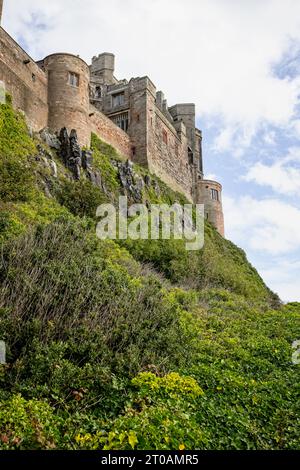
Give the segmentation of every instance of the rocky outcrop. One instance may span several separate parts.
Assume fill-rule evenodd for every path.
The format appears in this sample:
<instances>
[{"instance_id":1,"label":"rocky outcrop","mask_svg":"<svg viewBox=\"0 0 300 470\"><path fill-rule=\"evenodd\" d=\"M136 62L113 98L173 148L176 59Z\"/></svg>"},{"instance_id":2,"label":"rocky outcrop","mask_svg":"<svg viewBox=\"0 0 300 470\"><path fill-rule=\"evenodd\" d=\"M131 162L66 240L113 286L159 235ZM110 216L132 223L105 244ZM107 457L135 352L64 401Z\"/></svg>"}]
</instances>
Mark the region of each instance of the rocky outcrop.
<instances>
[{"instance_id":1,"label":"rocky outcrop","mask_svg":"<svg viewBox=\"0 0 300 470\"><path fill-rule=\"evenodd\" d=\"M59 153L66 167L72 172L75 179L80 180L80 173L82 165L82 152L80 147L78 141L76 130L72 130L69 137L66 127L61 129L59 136L60 144L60 148Z\"/></svg>"},{"instance_id":2,"label":"rocky outcrop","mask_svg":"<svg viewBox=\"0 0 300 470\"><path fill-rule=\"evenodd\" d=\"M60 142L60 141L56 135L50 132L51 131L47 128L45 128L38 134L40 134L40 138L45 142L47 146L56 150L60 150L61 143Z\"/></svg>"},{"instance_id":3,"label":"rocky outcrop","mask_svg":"<svg viewBox=\"0 0 300 470\"><path fill-rule=\"evenodd\" d=\"M40 136L45 143L56 150L66 168L70 170L74 179L79 180L84 173L94 185L100 188L105 194L109 193L101 176L100 171L93 166L93 152L89 150L83 149L79 146L76 130L72 130L69 136L68 130L64 126L61 130L58 137L47 129L43 129ZM155 178L153 179L148 175L142 176L135 171L133 162L129 160L125 162L117 160L111 159L111 163L117 171L123 189L123 193L127 195L131 200L137 203L143 201L143 191L145 187L152 187L159 196L160 190ZM53 177L57 177L57 166L51 155L47 157L47 164L51 171ZM46 151L41 147L39 154L43 158L46 156L40 154Z\"/></svg>"}]
</instances>

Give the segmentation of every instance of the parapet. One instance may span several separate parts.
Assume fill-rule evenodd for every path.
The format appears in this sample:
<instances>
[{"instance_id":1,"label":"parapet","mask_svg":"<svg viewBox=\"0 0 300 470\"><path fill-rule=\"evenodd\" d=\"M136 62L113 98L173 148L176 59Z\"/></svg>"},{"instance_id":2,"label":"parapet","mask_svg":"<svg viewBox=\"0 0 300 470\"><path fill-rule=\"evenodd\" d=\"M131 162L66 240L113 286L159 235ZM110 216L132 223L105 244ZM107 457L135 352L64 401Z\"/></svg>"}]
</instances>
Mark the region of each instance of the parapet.
<instances>
[{"instance_id":1,"label":"parapet","mask_svg":"<svg viewBox=\"0 0 300 470\"><path fill-rule=\"evenodd\" d=\"M173 106L169 108L169 111L173 118L174 119L178 119L179 121L181 117L183 121L184 120L184 116L191 116L195 117L195 104L193 103L179 103L181 104L176 104Z\"/></svg>"},{"instance_id":2,"label":"parapet","mask_svg":"<svg viewBox=\"0 0 300 470\"><path fill-rule=\"evenodd\" d=\"M114 72L115 66L115 58L114 54L105 52L93 57L92 60L91 71L94 72L105 70L110 70Z\"/></svg>"},{"instance_id":3,"label":"parapet","mask_svg":"<svg viewBox=\"0 0 300 470\"><path fill-rule=\"evenodd\" d=\"M146 76L142 77L132 78L129 83L130 91L132 93L134 93L138 91L146 90L150 92L153 96L155 100L156 96L156 87L148 76Z\"/></svg>"},{"instance_id":4,"label":"parapet","mask_svg":"<svg viewBox=\"0 0 300 470\"><path fill-rule=\"evenodd\" d=\"M101 76L105 84L110 84L114 83L115 58L114 54L105 52L93 57L92 62L90 69L92 75Z\"/></svg>"}]
</instances>

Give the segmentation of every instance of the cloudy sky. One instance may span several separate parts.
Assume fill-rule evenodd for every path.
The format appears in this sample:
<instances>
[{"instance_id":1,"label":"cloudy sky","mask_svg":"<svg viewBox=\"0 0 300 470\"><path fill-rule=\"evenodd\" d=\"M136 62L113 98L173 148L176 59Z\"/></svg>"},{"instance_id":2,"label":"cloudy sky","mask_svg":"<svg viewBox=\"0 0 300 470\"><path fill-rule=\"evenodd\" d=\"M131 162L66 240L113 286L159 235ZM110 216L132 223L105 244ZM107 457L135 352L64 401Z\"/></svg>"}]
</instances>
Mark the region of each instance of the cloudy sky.
<instances>
[{"instance_id":1,"label":"cloudy sky","mask_svg":"<svg viewBox=\"0 0 300 470\"><path fill-rule=\"evenodd\" d=\"M197 107L197 121L204 134L205 174L222 182L224 187L224 205L227 237L246 250L248 257L272 289L279 293L283 300L300 300L300 27L300 0L41 0L5 0L3 25L7 31L19 41L36 60L54 52L72 52L89 61L93 55L106 51L116 53L116 74L118 78L149 75L157 86L165 92L170 105L179 102L195 102Z\"/></svg>"}]
</instances>

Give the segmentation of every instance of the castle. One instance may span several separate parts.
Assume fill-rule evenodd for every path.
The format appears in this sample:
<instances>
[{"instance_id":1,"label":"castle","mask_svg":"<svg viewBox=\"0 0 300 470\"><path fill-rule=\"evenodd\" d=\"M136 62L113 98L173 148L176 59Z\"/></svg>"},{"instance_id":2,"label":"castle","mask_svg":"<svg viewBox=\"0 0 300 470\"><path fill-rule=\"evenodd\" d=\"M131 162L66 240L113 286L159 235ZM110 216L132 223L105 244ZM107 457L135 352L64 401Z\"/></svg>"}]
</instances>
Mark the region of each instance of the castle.
<instances>
[{"instance_id":1,"label":"castle","mask_svg":"<svg viewBox=\"0 0 300 470\"><path fill-rule=\"evenodd\" d=\"M112 53L103 53L94 57L90 66L78 56L66 53L53 53L37 63L17 44L1 26L1 19L3 0L0 0L0 79L5 85L6 90L12 95L14 108L24 112L29 126L35 132L47 127L55 133L65 126L69 131L76 129L81 146L89 146L92 132L96 133L99 137L116 148L120 154L136 163L145 166L173 189L185 195L189 201L204 204L206 217L216 228L224 237L224 223L222 205L222 187L218 182L204 179L202 152L202 133L195 125L195 104L179 104L169 107L163 93L159 91L147 76L118 81L114 74L115 58Z\"/></svg>"}]
</instances>

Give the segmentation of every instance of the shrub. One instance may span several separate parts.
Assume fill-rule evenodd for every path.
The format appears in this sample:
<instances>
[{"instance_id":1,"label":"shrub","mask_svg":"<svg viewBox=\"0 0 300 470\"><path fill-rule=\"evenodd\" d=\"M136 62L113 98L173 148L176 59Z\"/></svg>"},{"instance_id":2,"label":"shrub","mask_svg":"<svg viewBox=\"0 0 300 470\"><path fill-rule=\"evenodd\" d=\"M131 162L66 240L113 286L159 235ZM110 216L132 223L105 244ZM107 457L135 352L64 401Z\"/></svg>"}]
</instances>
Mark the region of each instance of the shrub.
<instances>
[{"instance_id":1,"label":"shrub","mask_svg":"<svg viewBox=\"0 0 300 470\"><path fill-rule=\"evenodd\" d=\"M89 181L85 179L81 179L80 181L69 180L63 179L56 193L56 196L60 204L67 208L71 213L80 217L88 216L87 217L95 218L97 207L108 200L100 189L96 187Z\"/></svg>"},{"instance_id":2,"label":"shrub","mask_svg":"<svg viewBox=\"0 0 300 470\"><path fill-rule=\"evenodd\" d=\"M17 449L24 450L49 449L54 449L59 441L60 433L60 420L54 415L51 407L45 402L34 400L27 401L19 395L15 395L6 401L0 402L0 449L5 450L13 450Z\"/></svg>"}]
</instances>

